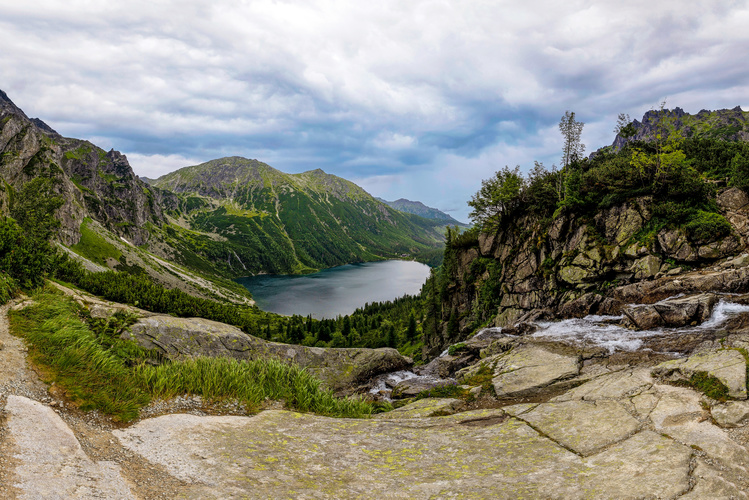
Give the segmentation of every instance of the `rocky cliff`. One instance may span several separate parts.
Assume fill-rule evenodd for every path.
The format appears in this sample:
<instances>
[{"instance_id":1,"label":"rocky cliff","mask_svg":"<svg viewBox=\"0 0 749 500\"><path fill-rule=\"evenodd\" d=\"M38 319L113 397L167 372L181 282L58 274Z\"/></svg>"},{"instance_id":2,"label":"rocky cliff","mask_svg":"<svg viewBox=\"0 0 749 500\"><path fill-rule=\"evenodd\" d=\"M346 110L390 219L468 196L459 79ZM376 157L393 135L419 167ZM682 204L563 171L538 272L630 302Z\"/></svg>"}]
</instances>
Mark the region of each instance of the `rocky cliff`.
<instances>
[{"instance_id":1,"label":"rocky cliff","mask_svg":"<svg viewBox=\"0 0 749 500\"><path fill-rule=\"evenodd\" d=\"M85 217L97 220L110 231L140 245L149 240L149 234L146 228L147 223L161 224L164 220L163 207L170 207L174 200L173 195L150 187L137 178L124 155L114 150L106 152L87 141L63 137L39 119L30 119L0 90L0 174L4 184L0 194L2 209L6 214L13 196L30 180L42 176L54 178L54 190L65 199L57 215L62 224L60 239L65 245L73 245L80 240L80 227Z\"/></svg>"},{"instance_id":2,"label":"rocky cliff","mask_svg":"<svg viewBox=\"0 0 749 500\"><path fill-rule=\"evenodd\" d=\"M746 250L749 224L749 197L738 188L722 190L717 199L718 206L732 227L730 234L699 237L683 229L662 229L654 234L646 231L652 216L653 200L649 197L641 197L599 212L592 218L563 215L549 223L530 215L521 217L493 233L481 233L474 239L453 247L452 266L446 266L448 291L442 304L444 322L438 334L426 339L428 353L433 357L448 345L464 338L480 324L504 326L541 318L580 317L589 314L619 314L625 303L617 292L629 284L648 282L666 275L674 275L693 268L709 266L716 261ZM457 314L459 329L449 332L447 321L449 312Z\"/></svg>"}]
</instances>

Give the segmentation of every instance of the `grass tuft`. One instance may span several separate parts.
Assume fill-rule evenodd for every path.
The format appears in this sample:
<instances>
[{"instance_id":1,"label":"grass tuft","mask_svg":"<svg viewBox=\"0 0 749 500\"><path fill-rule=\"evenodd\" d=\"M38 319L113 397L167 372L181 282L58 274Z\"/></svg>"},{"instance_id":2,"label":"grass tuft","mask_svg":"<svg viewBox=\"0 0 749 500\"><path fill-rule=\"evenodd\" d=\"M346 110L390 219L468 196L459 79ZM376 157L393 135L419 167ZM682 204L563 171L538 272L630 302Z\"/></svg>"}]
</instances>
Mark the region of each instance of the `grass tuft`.
<instances>
[{"instance_id":1,"label":"grass tuft","mask_svg":"<svg viewBox=\"0 0 749 500\"><path fill-rule=\"evenodd\" d=\"M276 360L239 361L231 358L197 358L176 362L165 361L157 367L145 362L152 356L131 341L119 339L119 335L134 319L126 314L117 314L108 320L93 319L74 301L47 288L33 296L36 304L10 314L12 332L28 341L31 360L45 369L48 381L57 383L82 410L97 409L123 422L137 418L140 409L154 397L167 398L184 394L196 394L208 400L240 400L251 410L257 410L266 400L282 400L290 408L300 411L340 417L362 417L372 415L373 406L359 399L340 399L321 386L321 381L296 365L288 365Z\"/></svg>"}]
</instances>

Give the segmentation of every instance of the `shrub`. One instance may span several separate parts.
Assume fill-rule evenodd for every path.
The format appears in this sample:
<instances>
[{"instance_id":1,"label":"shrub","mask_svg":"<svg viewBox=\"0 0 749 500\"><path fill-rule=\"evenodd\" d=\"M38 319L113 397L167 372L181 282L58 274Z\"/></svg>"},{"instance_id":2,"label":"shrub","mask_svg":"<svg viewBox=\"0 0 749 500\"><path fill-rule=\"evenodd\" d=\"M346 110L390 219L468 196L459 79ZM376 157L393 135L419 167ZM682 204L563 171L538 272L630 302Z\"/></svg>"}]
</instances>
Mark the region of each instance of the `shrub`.
<instances>
[{"instance_id":1,"label":"shrub","mask_svg":"<svg viewBox=\"0 0 749 500\"><path fill-rule=\"evenodd\" d=\"M728 235L731 231L731 224L720 214L702 211L700 209L693 218L686 223L684 227L688 236L697 242L704 243L715 241Z\"/></svg>"}]
</instances>

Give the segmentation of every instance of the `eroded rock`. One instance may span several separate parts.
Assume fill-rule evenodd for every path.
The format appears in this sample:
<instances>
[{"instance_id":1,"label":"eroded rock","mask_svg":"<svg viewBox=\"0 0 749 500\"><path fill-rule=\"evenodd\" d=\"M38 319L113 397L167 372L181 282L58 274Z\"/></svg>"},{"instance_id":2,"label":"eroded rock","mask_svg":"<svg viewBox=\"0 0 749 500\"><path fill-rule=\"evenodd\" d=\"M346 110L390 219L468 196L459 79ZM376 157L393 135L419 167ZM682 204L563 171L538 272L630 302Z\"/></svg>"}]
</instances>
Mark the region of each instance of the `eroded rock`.
<instances>
[{"instance_id":1,"label":"eroded rock","mask_svg":"<svg viewBox=\"0 0 749 500\"><path fill-rule=\"evenodd\" d=\"M718 300L716 295L711 293L701 294L664 300L654 304L648 304L625 307L623 311L624 315L623 325L641 330L648 330L660 327L675 327L699 324L710 318L714 307Z\"/></svg>"},{"instance_id":2,"label":"eroded rock","mask_svg":"<svg viewBox=\"0 0 749 500\"><path fill-rule=\"evenodd\" d=\"M540 404L531 410L517 416L555 441L583 456L588 456L611 444L624 440L639 430L640 424L622 406L619 402L606 400L590 402L576 400L557 403Z\"/></svg>"}]
</instances>

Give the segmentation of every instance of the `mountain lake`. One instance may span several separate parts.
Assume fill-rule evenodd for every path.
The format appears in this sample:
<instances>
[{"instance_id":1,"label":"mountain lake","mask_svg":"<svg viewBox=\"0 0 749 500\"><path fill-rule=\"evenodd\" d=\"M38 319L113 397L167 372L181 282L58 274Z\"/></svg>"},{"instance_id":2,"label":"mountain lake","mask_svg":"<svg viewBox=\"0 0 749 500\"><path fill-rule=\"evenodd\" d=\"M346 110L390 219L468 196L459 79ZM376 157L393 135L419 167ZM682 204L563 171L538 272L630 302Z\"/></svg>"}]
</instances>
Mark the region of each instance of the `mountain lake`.
<instances>
[{"instance_id":1,"label":"mountain lake","mask_svg":"<svg viewBox=\"0 0 749 500\"><path fill-rule=\"evenodd\" d=\"M390 260L386 261L352 264L326 269L313 274L303 275L261 275L235 279L251 292L258 306L263 310L284 315L311 315L316 319L329 318L350 314L367 303L386 301L395 299L407 294L418 294L430 273L430 268L426 265L413 261Z\"/></svg>"}]
</instances>

